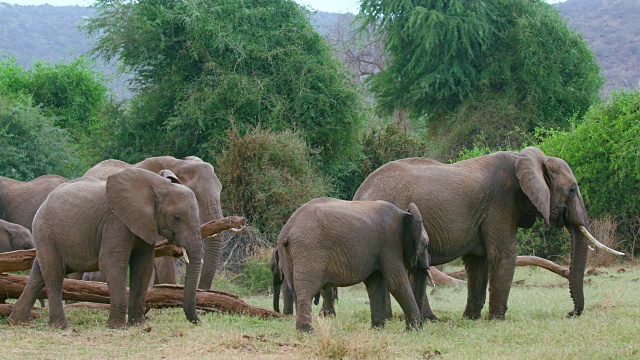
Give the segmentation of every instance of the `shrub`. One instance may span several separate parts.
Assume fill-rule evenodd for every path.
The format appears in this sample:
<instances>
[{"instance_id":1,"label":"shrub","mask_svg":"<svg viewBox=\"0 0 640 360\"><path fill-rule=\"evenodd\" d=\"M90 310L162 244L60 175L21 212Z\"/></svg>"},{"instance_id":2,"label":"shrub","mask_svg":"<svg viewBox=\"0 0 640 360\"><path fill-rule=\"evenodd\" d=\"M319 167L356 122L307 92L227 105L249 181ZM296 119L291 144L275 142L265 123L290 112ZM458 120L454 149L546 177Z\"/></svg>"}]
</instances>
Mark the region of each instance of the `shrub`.
<instances>
[{"instance_id":1,"label":"shrub","mask_svg":"<svg viewBox=\"0 0 640 360\"><path fill-rule=\"evenodd\" d=\"M615 217L619 224L618 230L627 249L631 252L632 228L631 221L640 215L640 174L640 91L613 93L609 102L592 106L581 121L573 119L571 131L548 131L539 147L548 155L560 157L570 165L577 179L591 218L604 218L610 215Z\"/></svg>"},{"instance_id":2,"label":"shrub","mask_svg":"<svg viewBox=\"0 0 640 360\"><path fill-rule=\"evenodd\" d=\"M13 97L0 94L0 152L0 175L18 180L25 181L44 174L57 174L67 177L74 177L80 173L79 159L75 155L75 147L66 131L55 126L53 118L43 115L40 109L33 106L30 98L25 96L17 96Z\"/></svg>"},{"instance_id":3,"label":"shrub","mask_svg":"<svg viewBox=\"0 0 640 360\"><path fill-rule=\"evenodd\" d=\"M614 249L618 248L617 242L615 238L618 225L614 217L608 217L601 219L596 219L591 222L590 231L600 242L609 247ZM611 266L614 262L619 260L618 256L606 251L597 248L590 252L589 250L587 262L590 267L604 267Z\"/></svg>"},{"instance_id":4,"label":"shrub","mask_svg":"<svg viewBox=\"0 0 640 360\"><path fill-rule=\"evenodd\" d=\"M217 161L217 173L223 186L221 198L225 213L240 214L246 217L250 223L258 228L273 244L280 230L288 218L299 206L312 199L326 195L328 191L328 183L323 176L312 164L309 148L298 132L286 131L278 133L258 127L241 136L234 130L229 133L229 141Z\"/></svg>"},{"instance_id":5,"label":"shrub","mask_svg":"<svg viewBox=\"0 0 640 360\"><path fill-rule=\"evenodd\" d=\"M236 280L238 284L251 294L268 294L272 284L272 277L269 262L271 254L271 248L267 247L255 248L253 255L245 259L242 271L238 276Z\"/></svg>"}]
</instances>

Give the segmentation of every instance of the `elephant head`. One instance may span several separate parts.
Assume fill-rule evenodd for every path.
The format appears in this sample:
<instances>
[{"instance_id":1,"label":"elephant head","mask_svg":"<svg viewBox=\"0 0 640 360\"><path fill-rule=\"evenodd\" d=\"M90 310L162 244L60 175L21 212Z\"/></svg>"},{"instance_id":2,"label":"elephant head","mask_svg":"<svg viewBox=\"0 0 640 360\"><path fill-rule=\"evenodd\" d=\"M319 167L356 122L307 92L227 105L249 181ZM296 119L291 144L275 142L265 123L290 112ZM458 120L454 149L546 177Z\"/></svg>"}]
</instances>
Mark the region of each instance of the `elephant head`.
<instances>
[{"instance_id":1,"label":"elephant head","mask_svg":"<svg viewBox=\"0 0 640 360\"><path fill-rule=\"evenodd\" d=\"M200 226L198 205L193 191L183 185L172 183L170 179L159 176L152 172L143 169L127 168L107 178L106 189L107 200L116 217L126 225L132 233L148 243L153 245L157 241L164 238L184 248L186 254L185 258L188 262L184 290L184 310L188 319L194 323L199 321L196 311L196 294L198 278L202 267L202 245L200 237Z\"/></svg>"},{"instance_id":2,"label":"elephant head","mask_svg":"<svg viewBox=\"0 0 640 360\"><path fill-rule=\"evenodd\" d=\"M516 174L522 190L544 219L545 223L566 227L572 238L570 274L570 290L575 309L568 314L572 316L579 316L584 308L583 280L586 264L588 245L588 240L600 247L618 254L622 254L606 247L600 243L588 232L589 224L588 215L575 176L567 163L560 158L548 157L540 150L534 147L524 148L519 154L515 164Z\"/></svg>"},{"instance_id":3,"label":"elephant head","mask_svg":"<svg viewBox=\"0 0 640 360\"><path fill-rule=\"evenodd\" d=\"M273 301L273 307L276 312L280 312L279 304L279 300L281 288L284 281L284 277L280 267L277 249L278 248L274 248L270 259L269 264L272 275Z\"/></svg>"},{"instance_id":4,"label":"elephant head","mask_svg":"<svg viewBox=\"0 0 640 360\"><path fill-rule=\"evenodd\" d=\"M26 250L34 248L34 242L30 231L21 225L15 224L2 220L0 220L0 253L1 253L19 250Z\"/></svg>"},{"instance_id":5,"label":"elephant head","mask_svg":"<svg viewBox=\"0 0 640 360\"><path fill-rule=\"evenodd\" d=\"M183 185L192 190L196 197L199 209L200 223L204 224L212 220L222 219L223 215L220 200L222 186L216 175L212 165L194 156L190 156L180 159L168 156L149 158L133 166L143 168L158 173L165 169L171 170ZM198 288L207 290L211 288L214 276L220 264L220 255L223 243L222 235L217 235L212 238L203 239L204 243L204 263Z\"/></svg>"},{"instance_id":6,"label":"elephant head","mask_svg":"<svg viewBox=\"0 0 640 360\"><path fill-rule=\"evenodd\" d=\"M430 261L428 252L429 238L427 233L423 225L422 215L414 203L410 203L404 221L403 246L404 246L403 253L404 263L406 268L411 274L411 283L414 296L423 319L425 315L423 303L426 297L426 287Z\"/></svg>"}]
</instances>

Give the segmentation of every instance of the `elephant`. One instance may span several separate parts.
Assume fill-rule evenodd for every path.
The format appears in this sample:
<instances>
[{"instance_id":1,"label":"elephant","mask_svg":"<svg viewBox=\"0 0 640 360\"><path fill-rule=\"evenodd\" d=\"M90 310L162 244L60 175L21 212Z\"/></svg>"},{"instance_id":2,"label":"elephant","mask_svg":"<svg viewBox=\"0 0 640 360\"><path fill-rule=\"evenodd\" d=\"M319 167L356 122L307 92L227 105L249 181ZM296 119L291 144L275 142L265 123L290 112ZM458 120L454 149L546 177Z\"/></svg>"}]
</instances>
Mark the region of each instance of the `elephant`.
<instances>
[{"instance_id":1,"label":"elephant","mask_svg":"<svg viewBox=\"0 0 640 360\"><path fill-rule=\"evenodd\" d=\"M196 310L196 293L198 280L202 266L202 248L198 205L194 193L190 189L144 169L127 168L108 177L106 181L85 177L63 184L56 188L38 210L33 223L33 235L37 250L37 256L31 270L30 278L22 294L16 302L8 319L10 324L14 325L28 322L31 309L39 291L45 286L49 301L50 313L49 326L66 329L69 325L65 316L62 303L62 284L65 273L76 272L101 271L106 281L110 296L110 311L107 325L110 329L145 323L145 299L153 267L154 247L157 240L164 238L184 248L186 256L190 261L187 266L184 290L184 312L189 321L197 324L199 320ZM127 271L130 267L128 307L127 302Z\"/></svg>"},{"instance_id":2,"label":"elephant","mask_svg":"<svg viewBox=\"0 0 640 360\"><path fill-rule=\"evenodd\" d=\"M280 307L279 302L281 289L284 282L284 276L276 247L274 248L269 263L270 269L272 273L273 303L274 311L280 313ZM315 305L318 305L320 296L323 300L323 301L319 316L335 316L335 302L338 298L337 288L333 287L325 289L321 289L320 292L315 294L313 298ZM283 314L288 315L293 315L293 291L287 286L285 286L284 295L284 305Z\"/></svg>"},{"instance_id":3,"label":"elephant","mask_svg":"<svg viewBox=\"0 0 640 360\"><path fill-rule=\"evenodd\" d=\"M158 173L165 169L174 173L177 178L173 179L180 182L192 190L197 198L200 216L200 222L203 224L212 220L222 219L223 215L220 200L222 186L216 175L212 165L194 156L188 156L183 159L179 159L169 156L148 158L132 165L122 161L111 159L102 161L87 171L84 175L104 180L109 176L126 168L132 167L145 169ZM220 264L221 251L223 244L223 238L221 233L211 238L203 239L204 245L204 263L198 288L207 290L211 288L215 274ZM175 260L167 256L155 259L155 267L157 278L155 283L163 283L176 284Z\"/></svg>"},{"instance_id":4,"label":"elephant","mask_svg":"<svg viewBox=\"0 0 640 360\"><path fill-rule=\"evenodd\" d=\"M560 158L548 157L537 147L528 147L519 152L499 152L450 164L444 164L430 158L409 158L389 162L371 173L359 187L353 199L362 201L385 200L403 208L413 201L420 210L430 241L429 251L432 265L441 265L462 256L467 274L468 297L463 317L470 319L479 319L485 303L487 285L489 289L489 308L488 319L505 319L508 298L516 265L516 232L518 228L530 228L540 215L546 223L566 227L572 238L570 274L570 292L574 307L569 316L578 316L584 311L583 279L587 254L587 239L603 247L588 231L589 219L576 179L568 164Z\"/></svg>"},{"instance_id":5,"label":"elephant","mask_svg":"<svg viewBox=\"0 0 640 360\"><path fill-rule=\"evenodd\" d=\"M34 241L31 232L26 228L20 225L2 220L0 220L0 253L8 252L12 251L34 249Z\"/></svg>"},{"instance_id":6,"label":"elephant","mask_svg":"<svg viewBox=\"0 0 640 360\"><path fill-rule=\"evenodd\" d=\"M277 249L286 283L293 291L296 308L296 330L304 332L314 331L311 322L311 299L321 288L350 286L364 281L370 301L372 327L383 327L386 319L386 297L387 289L396 299L404 311L407 330L421 327L424 312L432 313L430 309L422 309L426 295L426 282L429 265L429 239L418 208L411 203L406 212L385 201L348 201L329 198L318 198L304 204L292 214L281 231L277 241ZM412 275L413 282L409 280L408 270Z\"/></svg>"},{"instance_id":7,"label":"elephant","mask_svg":"<svg viewBox=\"0 0 640 360\"><path fill-rule=\"evenodd\" d=\"M32 229L32 222L37 210L51 192L59 185L68 181L66 178L56 175L44 175L27 182L24 182L4 177L0 177L0 218L9 222L20 225L31 231Z\"/></svg>"}]
</instances>

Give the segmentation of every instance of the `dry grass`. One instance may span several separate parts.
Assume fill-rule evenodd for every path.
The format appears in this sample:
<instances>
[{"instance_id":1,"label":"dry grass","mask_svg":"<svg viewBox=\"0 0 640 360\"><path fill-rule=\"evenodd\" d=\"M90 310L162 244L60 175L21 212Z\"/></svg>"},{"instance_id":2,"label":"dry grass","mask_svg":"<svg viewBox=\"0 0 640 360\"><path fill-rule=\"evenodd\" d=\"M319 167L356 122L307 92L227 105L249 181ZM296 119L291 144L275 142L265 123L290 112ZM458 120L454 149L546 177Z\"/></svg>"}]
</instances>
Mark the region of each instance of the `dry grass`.
<instances>
[{"instance_id":1,"label":"dry grass","mask_svg":"<svg viewBox=\"0 0 640 360\"><path fill-rule=\"evenodd\" d=\"M46 314L28 327L9 327L0 318L0 345L3 357L13 359L99 359L116 358L139 359L184 359L195 358L244 359L502 359L615 359L640 358L640 308L637 303L640 292L640 266L624 264L602 270L599 276L587 276L585 313L578 319L569 319L564 316L572 308L567 281L540 268L517 268L514 280L522 285L512 287L507 321L470 321L460 319L466 300L466 288L440 288L430 296L432 308L445 322L425 324L421 331L406 332L399 305L395 304L395 317L381 330L371 330L366 291L362 285L341 289L336 319L313 318L315 334L300 334L295 331L295 319L291 317L271 320L216 314L202 314L203 323L196 326L189 324L180 309L149 311L149 324L124 330L110 330L105 327L108 312L99 310L71 309L67 314L73 330L61 331L46 327ZM272 299L265 295L244 298L253 305L269 307ZM625 272L617 272L624 266Z\"/></svg>"},{"instance_id":2,"label":"dry grass","mask_svg":"<svg viewBox=\"0 0 640 360\"><path fill-rule=\"evenodd\" d=\"M608 217L606 218L593 220L590 226L590 230L594 237L602 243L612 249L618 249L617 242L615 238L618 225L616 221L613 217ZM604 267L611 266L621 258L616 255L597 248L593 250L588 251L588 257L587 262L588 266L593 268L598 267Z\"/></svg>"}]
</instances>

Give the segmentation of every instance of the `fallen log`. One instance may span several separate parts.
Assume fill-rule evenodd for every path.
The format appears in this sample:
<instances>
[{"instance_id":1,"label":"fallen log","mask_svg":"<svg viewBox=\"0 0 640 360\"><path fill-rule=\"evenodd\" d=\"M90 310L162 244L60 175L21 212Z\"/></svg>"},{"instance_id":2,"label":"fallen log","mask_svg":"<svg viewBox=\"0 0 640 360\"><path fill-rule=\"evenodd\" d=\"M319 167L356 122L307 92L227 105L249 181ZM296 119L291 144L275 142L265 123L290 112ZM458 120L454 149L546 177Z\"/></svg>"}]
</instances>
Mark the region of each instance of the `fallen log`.
<instances>
[{"instance_id":1,"label":"fallen log","mask_svg":"<svg viewBox=\"0 0 640 360\"><path fill-rule=\"evenodd\" d=\"M198 290L196 297L196 308L205 311L249 315L263 318L278 317L283 315L270 310L250 305L236 296L225 292ZM62 292L63 300L109 304L109 293L106 283L68 279L64 279ZM147 291L146 306L151 308L183 307L183 287L179 285L157 285ZM7 298L18 298L29 280L27 275L0 274L0 302ZM46 299L46 292L44 288L38 295L39 299Z\"/></svg>"},{"instance_id":2,"label":"fallen log","mask_svg":"<svg viewBox=\"0 0 640 360\"><path fill-rule=\"evenodd\" d=\"M536 266L541 267L565 278L569 280L569 269L553 262L549 260L534 256L517 256L516 261L516 266ZM464 269L446 273L440 271L434 267L430 267L430 271L436 285L454 286L466 283L464 280L459 280L459 278L466 277L466 273Z\"/></svg>"},{"instance_id":3,"label":"fallen log","mask_svg":"<svg viewBox=\"0 0 640 360\"><path fill-rule=\"evenodd\" d=\"M30 270L33 262L36 256L36 249L21 250L3 253L0 254L0 273L15 271ZM218 220L214 220L206 223L201 226L201 235L203 238L212 236L223 231L244 226L247 220L243 217L237 216L230 216ZM155 244L155 257L166 256L179 257L183 256L183 249L179 246L170 243L165 239Z\"/></svg>"},{"instance_id":4,"label":"fallen log","mask_svg":"<svg viewBox=\"0 0 640 360\"><path fill-rule=\"evenodd\" d=\"M14 304L0 304L0 316L9 316L11 312L13 305ZM40 315L35 311L31 311L31 318L38 318ZM34 310L38 310L41 308L34 308Z\"/></svg>"},{"instance_id":5,"label":"fallen log","mask_svg":"<svg viewBox=\"0 0 640 360\"><path fill-rule=\"evenodd\" d=\"M534 256L518 256L516 260L516 266L536 266L541 267L565 278L569 279L570 270L549 260Z\"/></svg>"},{"instance_id":6,"label":"fallen log","mask_svg":"<svg viewBox=\"0 0 640 360\"><path fill-rule=\"evenodd\" d=\"M230 230L234 232L240 232L244 231L244 227L246 224L246 218L239 216L230 216L217 220L213 220L201 225L201 237L205 238L213 236L226 230Z\"/></svg>"}]
</instances>

